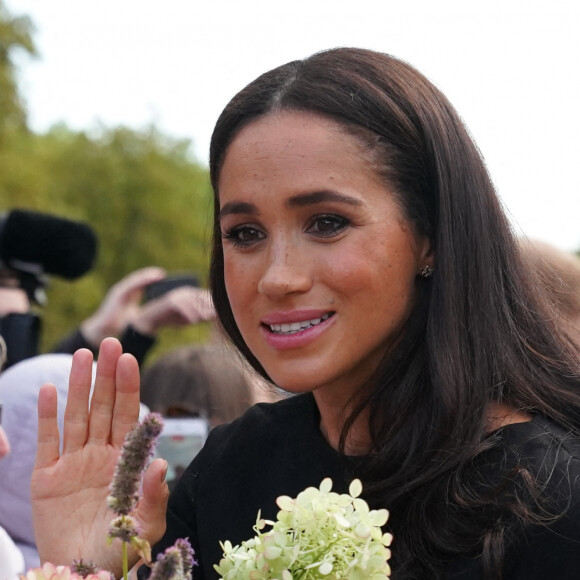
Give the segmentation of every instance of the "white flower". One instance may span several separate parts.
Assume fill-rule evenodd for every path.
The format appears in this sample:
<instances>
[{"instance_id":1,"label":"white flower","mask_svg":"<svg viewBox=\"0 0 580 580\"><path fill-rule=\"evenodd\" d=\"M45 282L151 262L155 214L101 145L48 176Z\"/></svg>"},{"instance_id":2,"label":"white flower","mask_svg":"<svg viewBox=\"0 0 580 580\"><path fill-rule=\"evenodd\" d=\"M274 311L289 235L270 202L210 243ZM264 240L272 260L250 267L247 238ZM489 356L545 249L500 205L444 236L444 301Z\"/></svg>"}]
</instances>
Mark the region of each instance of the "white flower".
<instances>
[{"instance_id":1,"label":"white flower","mask_svg":"<svg viewBox=\"0 0 580 580\"><path fill-rule=\"evenodd\" d=\"M215 568L224 580L308 580L312 579L339 580L380 580L387 579L390 574L389 559L392 536L382 532L381 528L388 520L388 510L370 510L368 504L359 497L362 492L362 484L357 478L351 483L348 494L338 494L332 491L332 481L326 477L318 488L310 487L301 492L295 499L285 496L278 497L276 503L280 509L275 522L266 521L258 517L255 527L256 536L235 547L229 542L221 543L224 554L223 558ZM268 531L263 531L267 524L271 527Z\"/></svg>"}]
</instances>

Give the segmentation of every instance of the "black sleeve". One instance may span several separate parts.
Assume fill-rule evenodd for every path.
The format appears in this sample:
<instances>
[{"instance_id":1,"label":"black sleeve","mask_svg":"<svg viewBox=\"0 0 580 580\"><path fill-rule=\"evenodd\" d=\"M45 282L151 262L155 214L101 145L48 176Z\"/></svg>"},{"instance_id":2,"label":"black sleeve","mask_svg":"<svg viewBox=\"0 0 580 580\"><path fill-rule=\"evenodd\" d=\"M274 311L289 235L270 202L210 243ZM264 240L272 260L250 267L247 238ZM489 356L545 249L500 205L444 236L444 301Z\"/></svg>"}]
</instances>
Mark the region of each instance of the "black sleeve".
<instances>
[{"instance_id":1,"label":"black sleeve","mask_svg":"<svg viewBox=\"0 0 580 580\"><path fill-rule=\"evenodd\" d=\"M512 580L544 580L548 578L556 578L560 580L577 580L580 576L580 459L573 457L567 462L565 471L560 478L556 470L554 476L558 478L558 486L553 492L558 498L556 505L557 509L545 514L546 522L529 526L524 535L523 541L510 557L511 563L507 579Z\"/></svg>"},{"instance_id":2,"label":"black sleeve","mask_svg":"<svg viewBox=\"0 0 580 580\"><path fill-rule=\"evenodd\" d=\"M141 333L130 325L125 328L120 338L123 349L123 352L130 353L137 359L139 366L141 366L147 354L155 343L155 338Z\"/></svg>"},{"instance_id":3,"label":"black sleeve","mask_svg":"<svg viewBox=\"0 0 580 580\"><path fill-rule=\"evenodd\" d=\"M123 351L133 355L141 366L147 354L155 343L155 338L141 333L129 325L123 332L120 338ZM72 354L77 350L84 348L90 349L96 357L98 354L98 345L94 346L87 341L79 328L68 335L50 350L54 353L67 353Z\"/></svg>"},{"instance_id":4,"label":"black sleeve","mask_svg":"<svg viewBox=\"0 0 580 580\"><path fill-rule=\"evenodd\" d=\"M54 353L65 353L72 354L82 348L86 348L92 351L95 356L98 352L98 348L93 347L85 338L79 327L77 329L65 337L55 346L50 351Z\"/></svg>"},{"instance_id":5,"label":"black sleeve","mask_svg":"<svg viewBox=\"0 0 580 580\"><path fill-rule=\"evenodd\" d=\"M527 487L522 485L517 488L534 515L533 520L526 523L516 522L504 532L505 551L502 580L580 580L580 439L548 419L538 417L529 423L524 423L507 428L506 437L509 448L517 460L516 464L524 467L533 480L536 493L530 495ZM460 558L450 563L446 580L484 580L484 575L481 555L472 559ZM495 463L490 466L490 473L499 474L499 461L505 462L505 466L510 466L513 462L502 454Z\"/></svg>"}]
</instances>

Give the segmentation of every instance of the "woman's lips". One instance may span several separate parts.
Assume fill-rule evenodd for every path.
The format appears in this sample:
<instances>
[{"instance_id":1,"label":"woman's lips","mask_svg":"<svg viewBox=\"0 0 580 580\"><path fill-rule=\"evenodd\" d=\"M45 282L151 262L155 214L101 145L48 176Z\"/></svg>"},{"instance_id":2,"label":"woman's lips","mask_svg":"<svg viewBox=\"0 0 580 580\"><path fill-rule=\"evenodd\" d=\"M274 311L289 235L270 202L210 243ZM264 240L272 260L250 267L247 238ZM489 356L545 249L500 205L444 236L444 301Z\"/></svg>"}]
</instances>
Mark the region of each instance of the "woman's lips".
<instances>
[{"instance_id":1,"label":"woman's lips","mask_svg":"<svg viewBox=\"0 0 580 580\"><path fill-rule=\"evenodd\" d=\"M293 322L273 323L268 325L273 333L278 334L293 334L317 325L330 317L332 313L327 313L319 317Z\"/></svg>"},{"instance_id":2,"label":"woman's lips","mask_svg":"<svg viewBox=\"0 0 580 580\"><path fill-rule=\"evenodd\" d=\"M313 341L324 332L334 323L334 318L335 312L310 311L306 312L279 313L268 316L262 322L262 327L268 344L272 347L279 350L283 350L302 347Z\"/></svg>"}]
</instances>

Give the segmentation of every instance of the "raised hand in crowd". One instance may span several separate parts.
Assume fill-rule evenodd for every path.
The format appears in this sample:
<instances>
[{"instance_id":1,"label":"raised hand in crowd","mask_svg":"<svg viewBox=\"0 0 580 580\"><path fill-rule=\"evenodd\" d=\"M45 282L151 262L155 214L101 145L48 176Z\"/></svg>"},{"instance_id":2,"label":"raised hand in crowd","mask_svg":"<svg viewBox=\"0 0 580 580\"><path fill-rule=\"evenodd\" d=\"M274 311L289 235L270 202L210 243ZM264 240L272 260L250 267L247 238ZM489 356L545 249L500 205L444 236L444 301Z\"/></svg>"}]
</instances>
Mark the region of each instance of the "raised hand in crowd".
<instances>
[{"instance_id":1,"label":"raised hand in crowd","mask_svg":"<svg viewBox=\"0 0 580 580\"><path fill-rule=\"evenodd\" d=\"M103 341L100 349L93 395L89 406L93 357L90 351L84 349L75 353L70 376L68 399L64 419L62 452L59 451L60 437L57 422L56 392L54 386L47 384L40 389L38 409L39 417L37 458L31 481L31 495L33 502L33 518L37 545L41 561L68 564L81 557L115 573L118 578L121 574L121 561L118 546L108 546L106 538L111 519L106 500L109 493L109 487L125 436L139 418L139 372L137 362L131 354L123 354L119 340L108 338ZM143 494L134 514L142 530L142 536L153 545L165 531L165 514L168 490L165 478L166 462L160 458L152 462L144 475ZM131 566L138 560L137 554L130 554Z\"/></svg>"}]
</instances>

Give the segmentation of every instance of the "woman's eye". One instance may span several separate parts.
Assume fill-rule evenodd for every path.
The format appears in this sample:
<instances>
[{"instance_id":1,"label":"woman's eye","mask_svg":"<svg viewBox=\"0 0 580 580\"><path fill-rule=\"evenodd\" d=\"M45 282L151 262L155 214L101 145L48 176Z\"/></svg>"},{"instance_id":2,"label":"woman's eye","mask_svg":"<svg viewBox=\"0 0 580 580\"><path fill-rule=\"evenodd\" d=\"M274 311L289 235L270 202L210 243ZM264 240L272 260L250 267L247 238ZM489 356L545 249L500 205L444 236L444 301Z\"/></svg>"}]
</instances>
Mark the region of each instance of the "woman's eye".
<instances>
[{"instance_id":1,"label":"woman's eye","mask_svg":"<svg viewBox=\"0 0 580 580\"><path fill-rule=\"evenodd\" d=\"M249 226L237 226L228 230L222 234L222 238L231 242L234 247L245 248L259 242L265 238L265 234L256 228Z\"/></svg>"},{"instance_id":2,"label":"woman's eye","mask_svg":"<svg viewBox=\"0 0 580 580\"><path fill-rule=\"evenodd\" d=\"M338 234L346 228L350 224L349 220L343 217L334 215L321 215L315 217L311 222L306 231L318 237L330 238Z\"/></svg>"}]
</instances>

